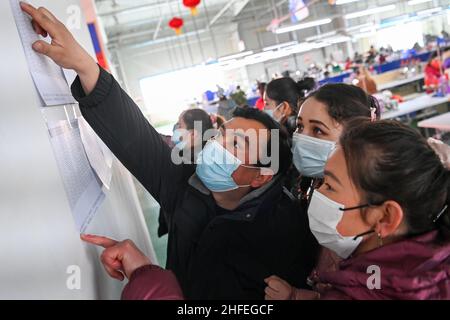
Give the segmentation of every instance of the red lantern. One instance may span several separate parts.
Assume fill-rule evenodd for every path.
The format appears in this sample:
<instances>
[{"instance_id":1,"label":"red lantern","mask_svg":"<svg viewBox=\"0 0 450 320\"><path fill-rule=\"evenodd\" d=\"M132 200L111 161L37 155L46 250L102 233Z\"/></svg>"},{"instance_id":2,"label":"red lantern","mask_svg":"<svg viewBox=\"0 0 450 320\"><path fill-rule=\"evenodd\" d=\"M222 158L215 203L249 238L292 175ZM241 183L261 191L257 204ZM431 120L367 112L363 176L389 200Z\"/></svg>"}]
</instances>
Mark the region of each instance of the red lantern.
<instances>
[{"instance_id":1,"label":"red lantern","mask_svg":"<svg viewBox=\"0 0 450 320\"><path fill-rule=\"evenodd\" d=\"M182 32L182 28L184 24L184 20L183 19L178 17L174 17L174 18L170 20L169 25L170 28L174 29L177 35L180 35Z\"/></svg>"},{"instance_id":2,"label":"red lantern","mask_svg":"<svg viewBox=\"0 0 450 320\"><path fill-rule=\"evenodd\" d=\"M201 0L183 0L183 5L191 10L191 14L195 16L196 15L198 14L197 6L201 3Z\"/></svg>"}]
</instances>

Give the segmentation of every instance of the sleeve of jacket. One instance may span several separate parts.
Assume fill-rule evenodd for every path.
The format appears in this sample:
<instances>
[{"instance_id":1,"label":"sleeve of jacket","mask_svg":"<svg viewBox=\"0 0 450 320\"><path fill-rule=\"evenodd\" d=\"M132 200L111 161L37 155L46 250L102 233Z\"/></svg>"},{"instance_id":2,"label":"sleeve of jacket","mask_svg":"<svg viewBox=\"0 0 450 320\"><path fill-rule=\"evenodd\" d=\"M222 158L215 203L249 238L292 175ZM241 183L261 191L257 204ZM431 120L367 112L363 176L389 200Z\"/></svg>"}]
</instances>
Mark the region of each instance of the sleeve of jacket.
<instances>
[{"instance_id":1,"label":"sleeve of jacket","mask_svg":"<svg viewBox=\"0 0 450 320\"><path fill-rule=\"evenodd\" d=\"M334 289L331 289L326 292L322 294L321 293L320 300L352 300L352 298L344 293Z\"/></svg>"},{"instance_id":2,"label":"sleeve of jacket","mask_svg":"<svg viewBox=\"0 0 450 320\"><path fill-rule=\"evenodd\" d=\"M184 300L184 297L177 280L175 276L172 272L153 265L149 265L140 268L134 271L122 293L122 300Z\"/></svg>"},{"instance_id":3,"label":"sleeve of jacket","mask_svg":"<svg viewBox=\"0 0 450 320\"><path fill-rule=\"evenodd\" d=\"M191 300L263 300L265 295L264 290L266 286L264 279L272 275L263 264L248 255L235 252L229 253L223 252L223 257L216 258L217 263L203 263L198 257L191 266L189 282L185 292L186 297Z\"/></svg>"},{"instance_id":4,"label":"sleeve of jacket","mask_svg":"<svg viewBox=\"0 0 450 320\"><path fill-rule=\"evenodd\" d=\"M133 100L123 91L118 83L111 74L100 67L101 72L95 88L90 94L86 96L78 76L72 85L72 94L79 103L82 115L98 135L124 165L142 184L162 206L167 212L171 212L177 196L186 184L182 182L183 176L183 165L175 165L171 159L171 150L154 128L149 123Z\"/></svg>"}]
</instances>

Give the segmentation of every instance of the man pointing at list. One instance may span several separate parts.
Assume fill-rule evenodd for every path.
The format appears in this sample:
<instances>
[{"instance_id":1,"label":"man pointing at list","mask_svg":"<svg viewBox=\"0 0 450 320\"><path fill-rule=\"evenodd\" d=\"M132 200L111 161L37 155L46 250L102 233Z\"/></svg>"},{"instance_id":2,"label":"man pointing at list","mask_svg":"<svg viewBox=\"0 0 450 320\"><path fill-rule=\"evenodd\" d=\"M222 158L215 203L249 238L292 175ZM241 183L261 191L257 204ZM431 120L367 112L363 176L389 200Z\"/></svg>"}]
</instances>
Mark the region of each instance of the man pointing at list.
<instances>
[{"instance_id":1,"label":"man pointing at list","mask_svg":"<svg viewBox=\"0 0 450 320\"><path fill-rule=\"evenodd\" d=\"M79 103L82 115L116 156L160 204L166 214L169 230L168 256L167 269L171 270L178 280L185 296L190 299L264 299L265 279L275 273L295 286L301 288L306 286L306 279L313 266L316 244L308 226L307 215L300 211L289 195L283 189L285 175L291 164L291 154L287 136L279 131L279 125L267 115L256 110L237 110L232 120L225 124L218 136L208 142L201 154L201 161L197 163L197 172L192 176L187 175L187 166L175 164L171 157L172 152L157 132L149 123L132 100L121 88L114 77L98 66L94 59L80 46L65 26L48 10L21 3L22 10L31 17L34 28L39 35L52 37L51 44L41 40L33 44L33 50L50 58L57 64L67 69L73 69L78 75L72 86L72 94ZM102 256L102 261L108 273L116 279L143 277L151 270L149 260L129 241L117 242L104 238L82 236L83 240L108 248ZM257 144L255 160L247 154L253 141ZM269 162L264 161L264 155L271 152ZM251 138L242 132L256 132Z\"/></svg>"}]
</instances>

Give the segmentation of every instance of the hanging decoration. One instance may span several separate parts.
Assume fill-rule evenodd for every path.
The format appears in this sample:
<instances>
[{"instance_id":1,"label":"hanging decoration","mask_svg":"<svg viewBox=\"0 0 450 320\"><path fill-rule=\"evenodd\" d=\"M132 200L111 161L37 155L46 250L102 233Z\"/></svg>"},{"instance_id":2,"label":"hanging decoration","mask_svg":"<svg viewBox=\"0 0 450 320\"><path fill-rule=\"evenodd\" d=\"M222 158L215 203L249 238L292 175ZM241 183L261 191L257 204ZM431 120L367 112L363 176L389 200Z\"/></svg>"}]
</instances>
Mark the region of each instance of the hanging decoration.
<instances>
[{"instance_id":1,"label":"hanging decoration","mask_svg":"<svg viewBox=\"0 0 450 320\"><path fill-rule=\"evenodd\" d=\"M169 22L169 27L175 30L176 34L179 35L182 33L182 28L184 24L184 20L183 19L178 17L173 17Z\"/></svg>"},{"instance_id":2,"label":"hanging decoration","mask_svg":"<svg viewBox=\"0 0 450 320\"><path fill-rule=\"evenodd\" d=\"M309 1L305 0L290 0L289 3L289 10L292 23L297 23L309 17L310 13L307 5Z\"/></svg>"},{"instance_id":3,"label":"hanging decoration","mask_svg":"<svg viewBox=\"0 0 450 320\"><path fill-rule=\"evenodd\" d=\"M198 10L197 8L201 2L201 0L183 0L183 5L191 10L191 14L194 16L198 15Z\"/></svg>"}]
</instances>

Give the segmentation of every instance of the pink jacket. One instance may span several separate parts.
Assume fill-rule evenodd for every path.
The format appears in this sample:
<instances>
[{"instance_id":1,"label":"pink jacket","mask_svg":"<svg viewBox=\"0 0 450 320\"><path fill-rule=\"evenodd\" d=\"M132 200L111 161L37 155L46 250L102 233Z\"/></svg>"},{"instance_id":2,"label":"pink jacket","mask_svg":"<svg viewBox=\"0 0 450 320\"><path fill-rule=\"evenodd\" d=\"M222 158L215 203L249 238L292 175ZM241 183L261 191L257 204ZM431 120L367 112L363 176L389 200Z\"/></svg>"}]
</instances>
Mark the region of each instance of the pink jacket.
<instances>
[{"instance_id":1,"label":"pink jacket","mask_svg":"<svg viewBox=\"0 0 450 320\"><path fill-rule=\"evenodd\" d=\"M408 300L450 300L450 243L437 245L438 232L434 231L421 236L391 244L342 262L336 271L323 273L319 273L320 282L331 285L332 289L326 292L321 298L325 299L338 300L343 299L366 300L385 299ZM380 268L381 289L370 290L367 285L368 280L371 275L368 271L368 266L376 266Z\"/></svg>"},{"instance_id":2,"label":"pink jacket","mask_svg":"<svg viewBox=\"0 0 450 320\"><path fill-rule=\"evenodd\" d=\"M436 300L441 299L450 300L450 243L437 244L438 231L434 231L424 235L385 246L375 250L341 262L336 271L319 272L318 277L321 284L331 284L331 288L320 297L327 300L344 300L348 299L361 300L389 299L404 300ZM150 265L136 270L132 275L128 284L123 291L122 300L182 300L184 297L177 280L172 272ZM367 272L369 266L378 266L380 270L380 277L381 289L370 290L367 285L368 280L371 275ZM313 299L314 294L310 297L306 299Z\"/></svg>"},{"instance_id":3,"label":"pink jacket","mask_svg":"<svg viewBox=\"0 0 450 320\"><path fill-rule=\"evenodd\" d=\"M184 300L184 297L175 275L170 271L165 270L157 266L149 265L140 268L134 271L122 293L122 300Z\"/></svg>"}]
</instances>

